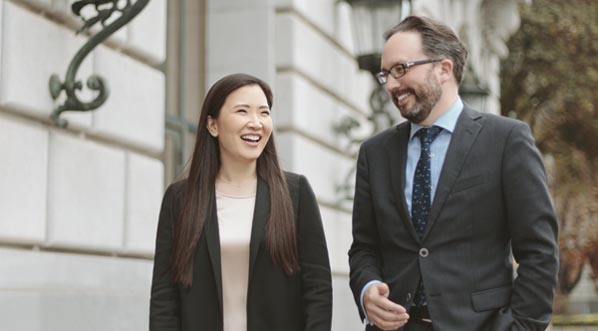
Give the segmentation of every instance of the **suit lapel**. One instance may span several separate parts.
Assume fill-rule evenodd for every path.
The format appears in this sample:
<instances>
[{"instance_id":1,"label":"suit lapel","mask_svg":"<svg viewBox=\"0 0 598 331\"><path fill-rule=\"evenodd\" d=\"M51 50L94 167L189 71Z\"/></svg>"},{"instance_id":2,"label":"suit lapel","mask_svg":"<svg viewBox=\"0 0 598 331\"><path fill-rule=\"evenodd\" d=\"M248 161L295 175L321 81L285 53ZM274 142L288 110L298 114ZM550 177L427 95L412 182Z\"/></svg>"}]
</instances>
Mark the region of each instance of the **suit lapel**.
<instances>
[{"instance_id":1,"label":"suit lapel","mask_svg":"<svg viewBox=\"0 0 598 331\"><path fill-rule=\"evenodd\" d=\"M214 274L217 289L219 304L222 312L222 289L221 266L221 257L219 235L219 230L217 214L217 210L215 193L214 191L212 198L211 213L210 218L205 230L208 250Z\"/></svg>"},{"instance_id":2,"label":"suit lapel","mask_svg":"<svg viewBox=\"0 0 598 331\"><path fill-rule=\"evenodd\" d=\"M254 211L250 244L249 278L249 284L251 284L251 279L253 272L255 263L259 249L265 235L267 221L270 209L270 198L268 186L265 181L258 177L255 206Z\"/></svg>"},{"instance_id":3,"label":"suit lapel","mask_svg":"<svg viewBox=\"0 0 598 331\"><path fill-rule=\"evenodd\" d=\"M474 111L465 104L463 110L459 117L448 148L446 156L440 175L427 224L423 239L426 238L438 216L454 184L460 173L466 158L482 126L475 120L481 116Z\"/></svg>"},{"instance_id":4,"label":"suit lapel","mask_svg":"<svg viewBox=\"0 0 598 331\"><path fill-rule=\"evenodd\" d=\"M397 134L390 138L391 141L387 144L387 153L389 157L389 168L391 183L393 191L399 211L399 216L414 239L419 242L420 240L416 232L410 217L406 203L404 192L405 182L405 177L407 154L407 148L409 139L410 127L409 122L404 122L397 127Z\"/></svg>"}]
</instances>

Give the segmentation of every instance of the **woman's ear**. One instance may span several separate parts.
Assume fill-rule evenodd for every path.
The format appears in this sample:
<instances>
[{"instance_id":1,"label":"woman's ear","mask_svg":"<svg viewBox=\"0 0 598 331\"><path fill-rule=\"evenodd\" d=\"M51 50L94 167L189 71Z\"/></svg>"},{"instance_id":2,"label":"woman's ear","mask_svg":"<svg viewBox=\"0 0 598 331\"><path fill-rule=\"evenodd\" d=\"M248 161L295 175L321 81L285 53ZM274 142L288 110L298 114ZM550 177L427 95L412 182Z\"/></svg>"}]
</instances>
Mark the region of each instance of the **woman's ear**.
<instances>
[{"instance_id":1,"label":"woman's ear","mask_svg":"<svg viewBox=\"0 0 598 331\"><path fill-rule=\"evenodd\" d=\"M218 130L217 121L210 116L209 115L207 119L207 123L206 127L210 134L215 138L219 137L218 136Z\"/></svg>"}]
</instances>

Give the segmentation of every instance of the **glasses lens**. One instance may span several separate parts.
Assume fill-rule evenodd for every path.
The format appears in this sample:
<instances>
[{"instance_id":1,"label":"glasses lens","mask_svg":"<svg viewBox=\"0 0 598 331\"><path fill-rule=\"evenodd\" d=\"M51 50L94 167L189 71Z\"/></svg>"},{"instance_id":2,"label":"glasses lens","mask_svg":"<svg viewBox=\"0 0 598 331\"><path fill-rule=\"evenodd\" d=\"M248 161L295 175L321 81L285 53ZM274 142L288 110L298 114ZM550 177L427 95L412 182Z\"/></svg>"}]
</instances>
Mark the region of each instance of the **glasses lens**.
<instances>
[{"instance_id":1,"label":"glasses lens","mask_svg":"<svg viewBox=\"0 0 598 331\"><path fill-rule=\"evenodd\" d=\"M398 65L392 68L391 67L390 73L393 77L393 78L397 79L405 75L405 70L403 66L404 65Z\"/></svg>"}]
</instances>

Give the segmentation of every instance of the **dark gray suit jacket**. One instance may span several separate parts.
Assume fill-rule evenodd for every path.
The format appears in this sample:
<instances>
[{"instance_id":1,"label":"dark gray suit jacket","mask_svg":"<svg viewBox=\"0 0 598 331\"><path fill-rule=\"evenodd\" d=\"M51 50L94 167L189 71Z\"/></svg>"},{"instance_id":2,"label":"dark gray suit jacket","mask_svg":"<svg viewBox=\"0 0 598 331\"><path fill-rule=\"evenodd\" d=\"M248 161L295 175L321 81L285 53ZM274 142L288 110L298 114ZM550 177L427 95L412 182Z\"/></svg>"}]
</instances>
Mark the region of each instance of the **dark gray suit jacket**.
<instances>
[{"instance_id":1,"label":"dark gray suit jacket","mask_svg":"<svg viewBox=\"0 0 598 331\"><path fill-rule=\"evenodd\" d=\"M289 277L277 266L272 263L272 258L265 246L265 231L270 203L268 185L259 178L257 189L250 244L249 280L247 298L247 331L279 330L302 331L329 331L331 326L332 306L331 276L327 248L318 206L313 192L305 177L290 173L285 173L295 213L300 272ZM150 331L219 331L223 328L222 291L220 261L220 250L216 206L212 208L214 212L199 240L193 266L193 286L188 289L173 284L169 268L172 239L175 220L181 207L185 182L181 181L170 186L164 195L157 234L150 308Z\"/></svg>"},{"instance_id":2,"label":"dark gray suit jacket","mask_svg":"<svg viewBox=\"0 0 598 331\"><path fill-rule=\"evenodd\" d=\"M363 313L359 302L362 289L370 280L379 279L389 284L391 300L409 309L421 276L425 285L428 306L435 331L464 331L545 330L550 320L558 266L557 221L549 195L544 168L529 127L520 121L475 111L465 105L453 133L439 180L424 237L420 240L415 231L404 199L405 167L410 125L406 122L372 137L362 145L359 154L353 216L353 243L349 252L350 264L350 284L362 317ZM511 252L519 265L514 279ZM378 330L374 326L366 330Z\"/></svg>"}]
</instances>

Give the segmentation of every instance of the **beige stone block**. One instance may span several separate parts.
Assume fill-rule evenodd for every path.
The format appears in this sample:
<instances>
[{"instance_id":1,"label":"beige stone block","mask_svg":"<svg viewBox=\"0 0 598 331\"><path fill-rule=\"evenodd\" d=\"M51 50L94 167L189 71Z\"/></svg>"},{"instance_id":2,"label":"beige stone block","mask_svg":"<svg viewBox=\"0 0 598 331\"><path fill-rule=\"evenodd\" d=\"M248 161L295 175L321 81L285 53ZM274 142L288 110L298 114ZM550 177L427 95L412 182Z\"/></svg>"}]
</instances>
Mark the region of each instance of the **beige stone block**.
<instances>
[{"instance_id":1,"label":"beige stone block","mask_svg":"<svg viewBox=\"0 0 598 331\"><path fill-rule=\"evenodd\" d=\"M48 198L48 246L113 252L120 249L123 244L125 185L125 151L54 131L50 137Z\"/></svg>"},{"instance_id":2,"label":"beige stone block","mask_svg":"<svg viewBox=\"0 0 598 331\"><path fill-rule=\"evenodd\" d=\"M0 163L0 211L0 241L25 244L39 244L45 240L46 232L46 203L48 152L48 130L40 125L18 121L8 117L0 116L0 153L2 161Z\"/></svg>"},{"instance_id":3,"label":"beige stone block","mask_svg":"<svg viewBox=\"0 0 598 331\"><path fill-rule=\"evenodd\" d=\"M161 161L137 154L129 153L127 165L127 192L125 244L125 251L128 253L151 256L154 251L156 231L162 197L164 190L164 168Z\"/></svg>"},{"instance_id":4,"label":"beige stone block","mask_svg":"<svg viewBox=\"0 0 598 331\"><path fill-rule=\"evenodd\" d=\"M164 74L123 54L104 47L100 47L96 50L95 65L96 71L104 77L110 77L109 81L111 94L106 102L94 115L94 131L118 140L122 140L155 152L161 152L164 147L164 101L165 95Z\"/></svg>"},{"instance_id":5,"label":"beige stone block","mask_svg":"<svg viewBox=\"0 0 598 331\"><path fill-rule=\"evenodd\" d=\"M82 37L75 37L74 33L52 22L47 19L11 2L4 1L4 20L2 24L2 61L0 65L0 105L8 105L21 111L42 116L49 116L56 105L49 92L49 80L52 74L57 74L62 82L65 78L66 71L72 58L86 40ZM91 125L91 115L87 113L69 113L64 116L73 124L85 127ZM81 65L76 77L84 83L91 74L92 57L87 57ZM85 89L78 95L82 101L88 101L92 99L91 91ZM60 103L65 99L64 91L62 95L56 102Z\"/></svg>"}]
</instances>

